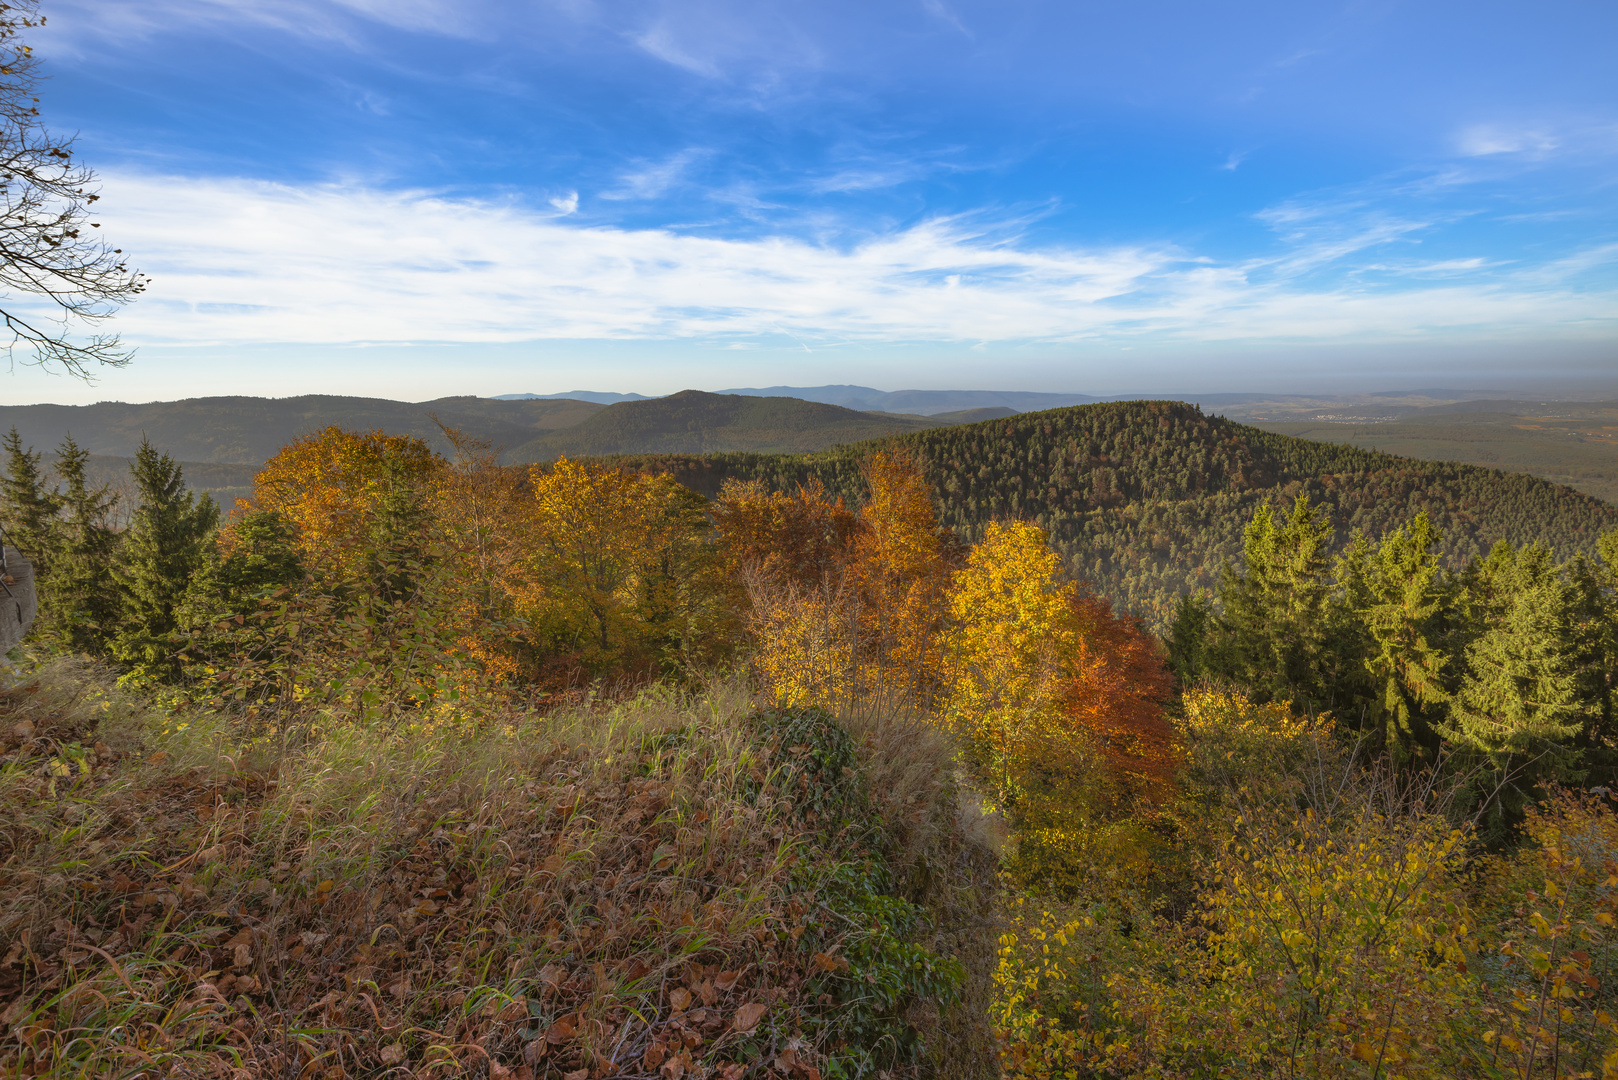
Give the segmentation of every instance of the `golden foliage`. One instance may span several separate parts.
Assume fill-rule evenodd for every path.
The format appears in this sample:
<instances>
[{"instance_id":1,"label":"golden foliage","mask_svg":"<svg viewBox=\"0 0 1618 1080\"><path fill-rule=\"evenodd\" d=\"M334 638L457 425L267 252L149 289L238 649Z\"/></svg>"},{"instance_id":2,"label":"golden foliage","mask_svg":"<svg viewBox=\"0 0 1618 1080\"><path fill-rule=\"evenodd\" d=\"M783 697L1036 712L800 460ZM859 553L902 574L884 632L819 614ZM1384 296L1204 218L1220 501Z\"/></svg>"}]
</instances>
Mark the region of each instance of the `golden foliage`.
<instances>
[{"instance_id":1,"label":"golden foliage","mask_svg":"<svg viewBox=\"0 0 1618 1080\"><path fill-rule=\"evenodd\" d=\"M829 500L817 478L791 492L768 492L760 480L745 482L727 478L710 512L718 533L729 572L737 574L754 569L769 578L803 588L821 585L829 578L839 576L847 566L858 519L840 500Z\"/></svg>"},{"instance_id":2,"label":"golden foliage","mask_svg":"<svg viewBox=\"0 0 1618 1080\"><path fill-rule=\"evenodd\" d=\"M442 464L422 440L375 431L360 433L330 427L293 442L268 461L255 477L253 496L237 502L239 510L275 512L291 524L306 565L331 564L337 577L352 573L365 560L364 543L384 500L424 480ZM226 555L229 551L229 532L224 537Z\"/></svg>"},{"instance_id":3,"label":"golden foliage","mask_svg":"<svg viewBox=\"0 0 1618 1080\"><path fill-rule=\"evenodd\" d=\"M869 680L921 702L930 698L938 673L937 643L950 569L928 486L913 455L899 452L875 452L861 470L868 487L867 500L861 509L850 570L853 589L859 602L861 648Z\"/></svg>"},{"instance_id":4,"label":"golden foliage","mask_svg":"<svg viewBox=\"0 0 1618 1080\"><path fill-rule=\"evenodd\" d=\"M665 474L651 475L563 458L549 467L535 467L531 472L532 506L528 519L531 573L516 603L542 640L572 655L586 672L598 673L616 664L651 664L691 654L705 631L722 621L714 589L712 560L704 540L706 529L701 498Z\"/></svg>"}]
</instances>

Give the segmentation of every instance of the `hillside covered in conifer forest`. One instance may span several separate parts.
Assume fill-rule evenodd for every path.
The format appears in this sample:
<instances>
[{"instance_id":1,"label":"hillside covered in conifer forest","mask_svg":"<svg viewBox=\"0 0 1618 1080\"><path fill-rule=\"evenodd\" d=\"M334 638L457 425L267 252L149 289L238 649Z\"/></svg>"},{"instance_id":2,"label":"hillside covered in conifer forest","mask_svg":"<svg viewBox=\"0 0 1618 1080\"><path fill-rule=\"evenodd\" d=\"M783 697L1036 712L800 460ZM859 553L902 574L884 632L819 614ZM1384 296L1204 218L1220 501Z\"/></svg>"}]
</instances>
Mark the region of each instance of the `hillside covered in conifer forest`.
<instances>
[{"instance_id":1,"label":"hillside covered in conifer forest","mask_svg":"<svg viewBox=\"0 0 1618 1080\"><path fill-rule=\"evenodd\" d=\"M757 479L782 489L815 479L853 504L861 502L860 462L876 448L906 447L918 455L937 498L940 522L971 542L991 520L1027 519L1043 527L1073 572L1125 607L1161 626L1183 592L1215 586L1222 566L1240 556L1243 529L1258 505L1306 495L1327 513L1341 546L1357 531L1376 536L1425 510L1441 535L1441 552L1452 566L1500 541L1546 544L1560 558L1593 551L1597 536L1618 525L1618 506L1530 475L1450 462L1427 461L1282 435L1206 415L1193 405L1163 400L1080 405L795 455L730 454L645 456L622 459L642 469L670 471L680 482L712 497L726 478Z\"/></svg>"}]
</instances>

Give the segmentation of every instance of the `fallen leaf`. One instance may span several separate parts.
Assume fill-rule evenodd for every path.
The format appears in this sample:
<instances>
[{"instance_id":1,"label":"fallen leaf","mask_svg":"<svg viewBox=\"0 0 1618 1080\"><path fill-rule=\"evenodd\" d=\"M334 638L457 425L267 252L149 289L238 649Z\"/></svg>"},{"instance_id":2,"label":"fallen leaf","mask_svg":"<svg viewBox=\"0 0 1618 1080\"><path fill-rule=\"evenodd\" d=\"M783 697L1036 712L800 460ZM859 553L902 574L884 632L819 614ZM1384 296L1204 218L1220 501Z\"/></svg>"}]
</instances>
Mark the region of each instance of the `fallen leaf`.
<instances>
[{"instance_id":1,"label":"fallen leaf","mask_svg":"<svg viewBox=\"0 0 1618 1080\"><path fill-rule=\"evenodd\" d=\"M763 1003L752 1003L741 1006L733 1015L732 1022L733 1029L738 1032L748 1032L755 1028L768 1009L768 1005Z\"/></svg>"},{"instance_id":2,"label":"fallen leaf","mask_svg":"<svg viewBox=\"0 0 1618 1080\"><path fill-rule=\"evenodd\" d=\"M683 1012L689 1007L692 1001L692 994L683 987L677 987L670 992L669 999L672 1008L677 1012Z\"/></svg>"},{"instance_id":3,"label":"fallen leaf","mask_svg":"<svg viewBox=\"0 0 1618 1080\"><path fill-rule=\"evenodd\" d=\"M234 966L239 967L246 967L250 965L252 958L252 951L250 945L244 943L235 946L233 953L234 962Z\"/></svg>"},{"instance_id":4,"label":"fallen leaf","mask_svg":"<svg viewBox=\"0 0 1618 1080\"><path fill-rule=\"evenodd\" d=\"M718 994L712 982L707 980L703 980L693 988L705 1005L713 1005L717 999Z\"/></svg>"},{"instance_id":5,"label":"fallen leaf","mask_svg":"<svg viewBox=\"0 0 1618 1080\"><path fill-rule=\"evenodd\" d=\"M659 1069L666 1056L666 1047L661 1042L652 1042L648 1046L643 1056L643 1068L650 1070Z\"/></svg>"},{"instance_id":6,"label":"fallen leaf","mask_svg":"<svg viewBox=\"0 0 1618 1080\"><path fill-rule=\"evenodd\" d=\"M488 1063L488 1075L491 1080L511 1080L513 1075L512 1071L499 1063L491 1059Z\"/></svg>"},{"instance_id":7,"label":"fallen leaf","mask_svg":"<svg viewBox=\"0 0 1618 1080\"><path fill-rule=\"evenodd\" d=\"M555 988L560 987L567 975L566 969L556 964L549 964L539 972L539 980L548 987Z\"/></svg>"},{"instance_id":8,"label":"fallen leaf","mask_svg":"<svg viewBox=\"0 0 1618 1080\"><path fill-rule=\"evenodd\" d=\"M563 1074L564 1080L589 1080L590 1071L587 1067L581 1069Z\"/></svg>"},{"instance_id":9,"label":"fallen leaf","mask_svg":"<svg viewBox=\"0 0 1618 1080\"><path fill-rule=\"evenodd\" d=\"M401 1043L395 1042L382 1049L380 1059L384 1065L392 1066L402 1063L406 1058L407 1054L405 1049Z\"/></svg>"},{"instance_id":10,"label":"fallen leaf","mask_svg":"<svg viewBox=\"0 0 1618 1080\"><path fill-rule=\"evenodd\" d=\"M741 970L735 971L722 971L714 979L715 988L723 993L731 990L740 978Z\"/></svg>"},{"instance_id":11,"label":"fallen leaf","mask_svg":"<svg viewBox=\"0 0 1618 1080\"><path fill-rule=\"evenodd\" d=\"M567 1042L576 1036L576 1029L572 1016L564 1016L551 1025L546 1034L546 1041L554 1045L559 1045Z\"/></svg>"}]
</instances>

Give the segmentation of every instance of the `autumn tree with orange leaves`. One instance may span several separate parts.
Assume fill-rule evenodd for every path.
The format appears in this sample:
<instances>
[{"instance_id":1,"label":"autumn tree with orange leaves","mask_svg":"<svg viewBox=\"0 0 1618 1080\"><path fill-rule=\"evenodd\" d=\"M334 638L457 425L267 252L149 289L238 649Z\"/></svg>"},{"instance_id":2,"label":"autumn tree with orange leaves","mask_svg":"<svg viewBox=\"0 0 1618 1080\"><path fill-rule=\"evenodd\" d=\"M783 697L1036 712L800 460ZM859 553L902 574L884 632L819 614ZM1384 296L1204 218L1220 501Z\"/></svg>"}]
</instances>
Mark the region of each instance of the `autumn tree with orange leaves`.
<instances>
[{"instance_id":1,"label":"autumn tree with orange leaves","mask_svg":"<svg viewBox=\"0 0 1618 1080\"><path fill-rule=\"evenodd\" d=\"M939 635L949 570L949 536L938 525L927 486L914 457L877 452L862 468L868 495L857 516L827 497L818 483L787 493L769 493L759 484L727 484L713 513L728 564L744 587L754 648L753 664L769 691L780 703L842 706L857 698L925 708L937 691Z\"/></svg>"},{"instance_id":2,"label":"autumn tree with orange leaves","mask_svg":"<svg viewBox=\"0 0 1618 1080\"><path fill-rule=\"evenodd\" d=\"M350 576L365 563L371 534L391 503L407 495L441 465L441 460L419 439L375 431L360 433L332 426L293 442L270 459L254 478L253 496L237 502L239 512L273 512L288 522L306 567L339 579Z\"/></svg>"}]
</instances>

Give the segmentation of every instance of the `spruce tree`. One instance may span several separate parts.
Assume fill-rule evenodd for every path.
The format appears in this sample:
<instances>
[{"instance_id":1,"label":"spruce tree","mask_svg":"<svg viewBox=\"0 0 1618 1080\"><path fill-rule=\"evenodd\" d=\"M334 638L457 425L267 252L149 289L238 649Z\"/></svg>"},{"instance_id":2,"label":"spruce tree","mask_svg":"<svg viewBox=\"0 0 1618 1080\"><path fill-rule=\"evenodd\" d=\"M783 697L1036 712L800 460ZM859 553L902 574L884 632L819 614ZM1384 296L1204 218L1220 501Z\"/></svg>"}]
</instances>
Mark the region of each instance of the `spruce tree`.
<instances>
[{"instance_id":1,"label":"spruce tree","mask_svg":"<svg viewBox=\"0 0 1618 1080\"><path fill-rule=\"evenodd\" d=\"M1568 577L1574 593L1573 616L1579 656L1579 681L1582 695L1599 717L1581 742L1587 766L1593 770L1586 780L1612 787L1618 777L1618 689L1618 531L1599 537L1596 560L1577 555L1568 566Z\"/></svg>"},{"instance_id":2,"label":"spruce tree","mask_svg":"<svg viewBox=\"0 0 1618 1080\"><path fill-rule=\"evenodd\" d=\"M1486 779L1499 791L1492 817L1499 829L1515 816L1541 783L1580 781L1585 771L1580 745L1598 714L1580 688L1573 588L1552 562L1549 550L1534 545L1517 552L1498 546L1473 580L1473 610L1485 620L1481 632L1466 649L1466 670L1441 733L1486 766Z\"/></svg>"},{"instance_id":3,"label":"spruce tree","mask_svg":"<svg viewBox=\"0 0 1618 1080\"><path fill-rule=\"evenodd\" d=\"M122 597L123 626L112 652L119 661L152 675L166 676L174 674L176 612L191 581L209 562L212 541L219 522L219 511L208 495L199 500L185 487L180 467L166 454L160 454L144 438L131 468L139 502L123 542L121 556L113 573Z\"/></svg>"},{"instance_id":4,"label":"spruce tree","mask_svg":"<svg viewBox=\"0 0 1618 1080\"><path fill-rule=\"evenodd\" d=\"M1373 557L1365 561L1364 598L1356 607L1373 646L1364 664L1376 687L1370 718L1372 733L1397 765L1407 763L1436 747L1436 709L1449 698L1441 682L1448 659L1436 645L1447 600L1436 551L1440 537L1424 511L1408 526L1384 535Z\"/></svg>"},{"instance_id":5,"label":"spruce tree","mask_svg":"<svg viewBox=\"0 0 1618 1080\"><path fill-rule=\"evenodd\" d=\"M62 504L53 488L47 488L40 466L41 455L30 448L24 451L18 430L14 427L0 441L6 452L7 459L5 472L0 475L0 526L4 527L8 543L19 550L32 563L37 581L43 584L50 571L57 541L56 518Z\"/></svg>"},{"instance_id":6,"label":"spruce tree","mask_svg":"<svg viewBox=\"0 0 1618 1080\"><path fill-rule=\"evenodd\" d=\"M66 489L60 497L66 514L59 525L59 542L52 573L44 593L45 606L51 615L50 628L62 643L77 650L104 654L118 629L121 599L112 573L119 539L109 520L118 498L106 485L91 489L84 470L89 456L69 435L58 450L56 472Z\"/></svg>"},{"instance_id":7,"label":"spruce tree","mask_svg":"<svg viewBox=\"0 0 1618 1080\"><path fill-rule=\"evenodd\" d=\"M1325 704L1329 694L1320 672L1328 644L1331 584L1328 574L1332 526L1304 495L1299 494L1285 523L1278 524L1268 504L1260 507L1245 532L1243 574L1226 567L1220 593L1222 608L1206 655L1208 673L1231 679L1264 699L1289 698L1311 709Z\"/></svg>"}]
</instances>

